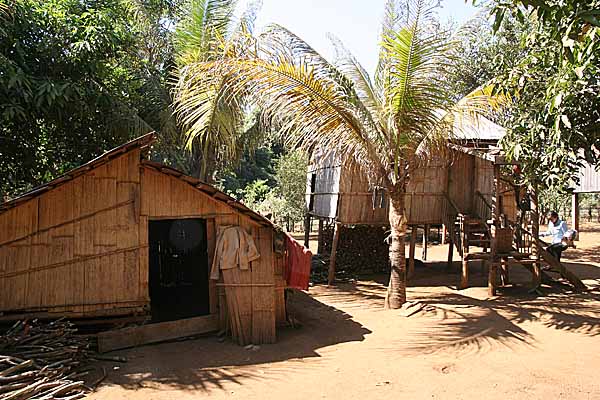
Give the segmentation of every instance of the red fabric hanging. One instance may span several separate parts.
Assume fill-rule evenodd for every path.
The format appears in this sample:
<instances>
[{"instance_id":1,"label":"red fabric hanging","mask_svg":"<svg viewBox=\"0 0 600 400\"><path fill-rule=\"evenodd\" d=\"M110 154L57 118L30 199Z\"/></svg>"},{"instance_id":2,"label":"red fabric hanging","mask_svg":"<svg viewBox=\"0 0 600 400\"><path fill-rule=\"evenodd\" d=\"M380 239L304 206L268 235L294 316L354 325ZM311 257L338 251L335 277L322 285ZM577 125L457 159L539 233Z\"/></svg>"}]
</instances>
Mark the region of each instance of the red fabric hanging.
<instances>
[{"instance_id":1,"label":"red fabric hanging","mask_svg":"<svg viewBox=\"0 0 600 400\"><path fill-rule=\"evenodd\" d=\"M311 266L312 252L307 248L306 248L290 236L286 234L286 246L287 258L285 276L286 282L288 287L304 290L308 290Z\"/></svg>"}]
</instances>

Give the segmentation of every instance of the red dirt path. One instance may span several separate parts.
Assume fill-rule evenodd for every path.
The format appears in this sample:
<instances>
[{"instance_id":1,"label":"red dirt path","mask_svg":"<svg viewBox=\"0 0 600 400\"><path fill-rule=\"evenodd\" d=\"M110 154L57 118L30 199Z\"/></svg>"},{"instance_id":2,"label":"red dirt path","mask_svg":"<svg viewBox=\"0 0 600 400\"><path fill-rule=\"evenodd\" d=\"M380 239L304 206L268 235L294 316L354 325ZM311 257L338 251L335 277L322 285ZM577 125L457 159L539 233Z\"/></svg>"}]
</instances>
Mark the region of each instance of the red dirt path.
<instances>
[{"instance_id":1,"label":"red dirt path","mask_svg":"<svg viewBox=\"0 0 600 400\"><path fill-rule=\"evenodd\" d=\"M129 362L110 372L104 383L91 399L169 399L224 398L263 399L267 398L306 399L324 398L337 399L600 399L600 226L585 226L577 249L565 252L565 260L592 290L584 294L573 294L568 287L544 288L545 296L537 297L528 294L529 272L511 269L511 278L516 285L502 289L499 296L491 299L486 295L485 274L477 266L472 269L473 287L460 291L454 289L459 275L446 272L444 263L429 263L418 271L408 291L409 298L427 304L424 311L407 318L396 311L382 310L385 277L375 277L330 288L319 286L311 288L309 294L297 293L290 300L290 310L304 325L299 329L287 328L280 330L278 344L262 346L256 351L246 350L230 342L220 343L213 337L142 347L115 353L128 358ZM447 247L434 246L429 253L430 260L445 260Z\"/></svg>"}]
</instances>

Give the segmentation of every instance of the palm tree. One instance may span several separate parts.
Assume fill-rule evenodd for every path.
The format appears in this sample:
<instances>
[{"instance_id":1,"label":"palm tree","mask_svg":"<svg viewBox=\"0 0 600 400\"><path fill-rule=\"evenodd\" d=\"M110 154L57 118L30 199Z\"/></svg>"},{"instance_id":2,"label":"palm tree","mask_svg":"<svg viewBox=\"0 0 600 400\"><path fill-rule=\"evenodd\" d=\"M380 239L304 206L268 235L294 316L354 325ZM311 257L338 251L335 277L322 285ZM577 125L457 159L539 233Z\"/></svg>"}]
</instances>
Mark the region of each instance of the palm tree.
<instances>
[{"instance_id":1,"label":"palm tree","mask_svg":"<svg viewBox=\"0 0 600 400\"><path fill-rule=\"evenodd\" d=\"M260 7L260 2L251 2L240 18L234 17L238 2L234 0L191 0L187 17L177 26L175 42L177 70L177 81L174 92L177 114L185 135L186 147L191 152L196 164L196 175L202 180L211 182L217 166L230 165L232 161L239 160L244 152L255 140L248 140L247 134L256 133L256 129L248 129L250 115L242 101L225 101L231 98L229 79L227 75L214 76L210 86L205 87L201 97L189 95L194 91L195 80L190 77L191 68L196 65L209 62L220 62L242 54L251 36L257 11Z\"/></svg>"},{"instance_id":2,"label":"palm tree","mask_svg":"<svg viewBox=\"0 0 600 400\"><path fill-rule=\"evenodd\" d=\"M446 149L450 127L457 115L482 111L496 104L488 89L476 91L458 102L453 102L445 78L452 61L451 50L454 45L447 32L442 32L434 17L435 0L409 0L401 4L396 1L388 0L382 28L380 54L374 81L352 55L336 40L338 60L335 66L321 56L303 40L281 26L273 25L253 42L253 50L215 61L198 62L188 66L188 78L195 83L184 88L187 101L178 106L190 114L210 103L205 100L213 87L215 76L226 77L226 90L231 94L223 100L234 104L249 97L262 110L262 119L281 133L289 143L307 149L324 149L342 159L353 159L368 176L371 183L386 187L390 200L391 245L390 250L391 274L386 299L386 308L399 308L406 300L405 243L406 218L404 207L405 187L411 172L423 162Z\"/></svg>"}]
</instances>

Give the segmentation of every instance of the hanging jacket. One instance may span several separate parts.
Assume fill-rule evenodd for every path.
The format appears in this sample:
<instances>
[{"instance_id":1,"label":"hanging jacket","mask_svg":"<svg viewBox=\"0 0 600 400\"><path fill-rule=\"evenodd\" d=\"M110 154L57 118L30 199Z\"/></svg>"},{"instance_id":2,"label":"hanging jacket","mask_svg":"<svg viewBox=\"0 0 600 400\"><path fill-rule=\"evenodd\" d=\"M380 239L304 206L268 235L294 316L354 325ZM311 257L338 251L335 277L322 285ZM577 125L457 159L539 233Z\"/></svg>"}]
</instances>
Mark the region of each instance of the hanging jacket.
<instances>
[{"instance_id":1,"label":"hanging jacket","mask_svg":"<svg viewBox=\"0 0 600 400\"><path fill-rule=\"evenodd\" d=\"M235 268L239 268L243 271L249 269L250 262L257 260L260 256L257 249L252 236L239 226L221 226L218 229L215 253L212 264L210 278L214 280L219 280L219 270Z\"/></svg>"}]
</instances>

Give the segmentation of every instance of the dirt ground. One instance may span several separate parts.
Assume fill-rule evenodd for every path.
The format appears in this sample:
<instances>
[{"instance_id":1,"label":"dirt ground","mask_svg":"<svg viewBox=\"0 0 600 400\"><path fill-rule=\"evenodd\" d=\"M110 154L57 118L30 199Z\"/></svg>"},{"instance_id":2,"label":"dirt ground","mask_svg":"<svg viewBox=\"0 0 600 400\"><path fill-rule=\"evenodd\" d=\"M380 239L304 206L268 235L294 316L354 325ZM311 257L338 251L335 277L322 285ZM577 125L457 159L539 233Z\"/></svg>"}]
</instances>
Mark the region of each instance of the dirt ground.
<instances>
[{"instance_id":1,"label":"dirt ground","mask_svg":"<svg viewBox=\"0 0 600 400\"><path fill-rule=\"evenodd\" d=\"M210 397L214 399L234 398L257 399L284 397L288 399L488 399L600 399L600 226L583 225L579 247L564 253L564 260L591 290L584 294L573 293L568 286L544 287L544 296L528 295L529 272L518 269L511 269L512 285L501 289L499 297L487 298L485 272L478 265L472 268L472 288L456 291L458 264L448 273L443 262L447 253L447 246L433 246L429 252L429 262L418 270L408 290L409 300L418 300L426 305L423 311L409 317L402 316L400 312L383 310L385 276L376 276L331 288L315 285L307 294L298 292L290 298L290 312L304 325L300 328L284 328L278 331L278 344L260 346L256 351L244 349L228 341L221 343L213 337L147 346L110 354L126 357L129 361L110 371L107 378L91 399L186 399Z\"/></svg>"}]
</instances>

